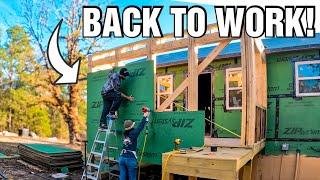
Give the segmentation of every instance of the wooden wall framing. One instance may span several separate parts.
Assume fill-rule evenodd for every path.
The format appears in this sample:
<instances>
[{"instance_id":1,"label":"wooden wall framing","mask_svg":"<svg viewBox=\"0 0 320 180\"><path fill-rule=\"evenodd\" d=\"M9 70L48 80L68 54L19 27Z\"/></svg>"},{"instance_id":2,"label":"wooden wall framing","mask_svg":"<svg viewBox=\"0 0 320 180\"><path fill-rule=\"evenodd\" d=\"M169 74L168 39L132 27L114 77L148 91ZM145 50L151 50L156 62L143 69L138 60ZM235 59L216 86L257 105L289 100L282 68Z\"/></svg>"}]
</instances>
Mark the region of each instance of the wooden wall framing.
<instances>
[{"instance_id":1,"label":"wooden wall framing","mask_svg":"<svg viewBox=\"0 0 320 180\"><path fill-rule=\"evenodd\" d=\"M251 38L243 31L241 39L241 56L242 72L243 74L242 79L243 83L242 94L242 111L241 132L240 145L246 145L251 146L255 143L255 134L256 128L261 128L256 126L256 116L257 106L263 109L267 109L267 82L266 61L265 57L264 48L260 39L255 39ZM261 129L266 129L265 127Z\"/></svg>"},{"instance_id":2,"label":"wooden wall framing","mask_svg":"<svg viewBox=\"0 0 320 180\"><path fill-rule=\"evenodd\" d=\"M92 71L92 69L98 66L109 64L117 64L118 62L133 59L147 57L148 60L154 60L156 69L156 55L162 53L168 52L184 48L188 48L188 75L178 87L174 91L156 110L161 112L167 107L188 87L188 94L187 98L188 105L187 109L190 111L198 111L198 77L202 72L223 50L234 38L220 38L216 30L217 26L214 24L208 26L208 33L200 38L193 38L186 36L186 38L175 39L172 34L165 35L163 38L157 39L148 39L129 44L113 49L96 53L88 57L89 70ZM240 139L241 145L251 146L255 143L256 113L256 107L260 107L266 109L267 103L266 60L264 51L264 47L260 39L254 39L243 33L241 39L241 58L243 78L242 98L241 137ZM201 46L216 43L218 44L200 64L198 61L198 47ZM156 91L156 86L152 88Z\"/></svg>"}]
</instances>

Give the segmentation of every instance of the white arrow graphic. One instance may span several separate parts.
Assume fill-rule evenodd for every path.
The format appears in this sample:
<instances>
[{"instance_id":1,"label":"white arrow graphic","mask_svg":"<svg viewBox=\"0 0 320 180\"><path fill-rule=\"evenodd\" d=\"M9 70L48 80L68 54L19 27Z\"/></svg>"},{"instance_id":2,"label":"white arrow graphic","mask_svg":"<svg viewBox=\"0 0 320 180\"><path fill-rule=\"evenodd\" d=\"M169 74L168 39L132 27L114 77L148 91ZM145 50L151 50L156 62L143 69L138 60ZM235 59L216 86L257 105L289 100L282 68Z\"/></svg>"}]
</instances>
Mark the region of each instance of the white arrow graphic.
<instances>
[{"instance_id":1,"label":"white arrow graphic","mask_svg":"<svg viewBox=\"0 0 320 180\"><path fill-rule=\"evenodd\" d=\"M48 59L50 64L53 68L54 70L60 74L60 77L53 83L56 84L76 84L78 80L79 70L80 64L80 60L78 60L74 63L70 67L63 58L60 51L58 43L58 40L60 28L63 20L60 20L60 21L56 27L55 27L54 31L49 40L48 49L47 48Z\"/></svg>"}]
</instances>

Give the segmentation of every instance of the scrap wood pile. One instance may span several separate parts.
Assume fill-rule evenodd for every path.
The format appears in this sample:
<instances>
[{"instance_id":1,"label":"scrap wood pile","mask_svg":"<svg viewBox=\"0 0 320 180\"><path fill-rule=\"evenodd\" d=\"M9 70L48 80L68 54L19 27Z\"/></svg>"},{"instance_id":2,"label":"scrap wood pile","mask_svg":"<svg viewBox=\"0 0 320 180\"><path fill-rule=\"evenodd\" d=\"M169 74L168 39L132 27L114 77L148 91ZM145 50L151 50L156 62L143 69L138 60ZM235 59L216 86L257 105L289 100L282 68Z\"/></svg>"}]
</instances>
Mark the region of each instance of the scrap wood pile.
<instances>
[{"instance_id":1,"label":"scrap wood pile","mask_svg":"<svg viewBox=\"0 0 320 180\"><path fill-rule=\"evenodd\" d=\"M46 169L51 170L58 170L62 168L66 167L69 169L78 169L82 167L83 165L82 155L81 151L77 151L72 149L55 146L51 145L39 144L20 144L18 147L19 154L21 158L25 161L35 165L40 166Z\"/></svg>"}]
</instances>

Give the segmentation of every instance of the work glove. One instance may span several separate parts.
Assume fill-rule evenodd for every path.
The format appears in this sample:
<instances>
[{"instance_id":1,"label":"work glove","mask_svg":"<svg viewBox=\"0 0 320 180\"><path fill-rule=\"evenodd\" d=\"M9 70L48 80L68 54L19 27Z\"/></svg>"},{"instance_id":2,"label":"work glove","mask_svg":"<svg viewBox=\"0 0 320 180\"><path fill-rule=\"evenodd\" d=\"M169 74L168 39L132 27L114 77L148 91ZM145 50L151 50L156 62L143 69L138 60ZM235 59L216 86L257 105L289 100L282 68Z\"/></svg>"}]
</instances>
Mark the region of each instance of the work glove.
<instances>
[{"instance_id":1,"label":"work glove","mask_svg":"<svg viewBox=\"0 0 320 180\"><path fill-rule=\"evenodd\" d=\"M144 112L143 115L146 119L147 122L148 120L148 118L150 114L150 112Z\"/></svg>"}]
</instances>

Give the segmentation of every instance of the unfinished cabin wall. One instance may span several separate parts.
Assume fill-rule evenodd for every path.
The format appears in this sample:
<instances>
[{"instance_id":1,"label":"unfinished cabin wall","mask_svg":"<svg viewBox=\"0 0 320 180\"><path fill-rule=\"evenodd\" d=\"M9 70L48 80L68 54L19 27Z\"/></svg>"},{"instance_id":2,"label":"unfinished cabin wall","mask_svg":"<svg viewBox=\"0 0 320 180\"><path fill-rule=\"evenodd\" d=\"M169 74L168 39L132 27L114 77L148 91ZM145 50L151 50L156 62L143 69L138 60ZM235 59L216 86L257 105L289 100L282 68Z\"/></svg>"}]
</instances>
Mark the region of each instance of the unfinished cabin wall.
<instances>
[{"instance_id":1,"label":"unfinished cabin wall","mask_svg":"<svg viewBox=\"0 0 320 180\"><path fill-rule=\"evenodd\" d=\"M267 93L268 97L267 122L267 140L265 152L266 155L278 155L282 154L281 149L282 144L286 143L289 144L289 153L295 153L296 149L300 149L302 154L310 156L320 156L320 110L320 97L308 97L296 98L294 88L294 60L311 59L320 56L320 50L307 50L272 54L267 56L267 83L268 89ZM225 106L225 72L226 68L241 66L240 58L233 58L231 59L225 59L214 61L210 64L208 68L212 69L214 73L214 121L240 135L241 110L227 110ZM174 74L174 87L177 87L185 77L187 70L187 65L174 66L157 68L157 75ZM235 137L235 136L217 127L218 137ZM185 94L183 93L174 101L180 105L184 105L184 100ZM176 107L179 112L185 110L180 107Z\"/></svg>"},{"instance_id":2,"label":"unfinished cabin wall","mask_svg":"<svg viewBox=\"0 0 320 180\"><path fill-rule=\"evenodd\" d=\"M308 51L290 52L268 55L267 60L268 109L267 112L268 119L267 126L267 133L266 154L278 155L281 154L281 147L283 143L289 143L289 153L295 153L296 149L300 149L302 154L313 156L320 156L320 120L320 97L308 97L296 98L294 87L294 61L305 59L313 59L319 56L319 50L306 50ZM215 78L214 88L215 90L215 114L214 118L217 123L239 134L240 134L240 128L241 110L226 110L225 103L225 68L240 66L240 57L237 60L231 59L215 61L210 65L214 68ZM223 130L218 129L218 137L234 137L233 135Z\"/></svg>"},{"instance_id":3,"label":"unfinished cabin wall","mask_svg":"<svg viewBox=\"0 0 320 180\"><path fill-rule=\"evenodd\" d=\"M289 154L295 154L297 149L300 149L302 154L309 156L320 156L320 110L320 96L308 97L295 97L294 68L294 61L297 61L309 59L313 59L319 57L319 50L309 50L305 51L268 55L267 60L268 90L268 108L267 139L265 153L268 155L278 155L282 154L281 148L282 144L289 144Z\"/></svg>"},{"instance_id":4,"label":"unfinished cabin wall","mask_svg":"<svg viewBox=\"0 0 320 180\"><path fill-rule=\"evenodd\" d=\"M240 58L233 58L231 59L227 59L214 61L206 68L212 70L214 74L214 105L215 103L214 110L214 118L216 122L225 127L238 134L240 134L241 114L241 110L225 110L225 69L231 67L241 67ZM174 78L174 88L178 87L181 83L185 77L187 72L187 65L181 65L175 66L163 67L157 68L157 76L173 74ZM179 105L174 106L177 111L184 111L184 109L180 107L181 105L185 106L185 98L187 94L183 93L178 96L174 102ZM224 130L217 128L217 130L219 137L236 137ZM208 84L208 88L210 88L210 84Z\"/></svg>"},{"instance_id":5,"label":"unfinished cabin wall","mask_svg":"<svg viewBox=\"0 0 320 180\"><path fill-rule=\"evenodd\" d=\"M214 110L214 120L220 125L238 134L240 134L241 120L241 111L239 110L227 110L225 104L225 97L226 99L225 90L225 72L226 68L241 67L240 60L240 58L236 58L232 59L228 59L216 61L211 63L211 66L214 70L215 81L214 84L214 92L215 100L214 105L215 103ZM235 137L234 135L222 129L218 128L216 128L218 136L219 137Z\"/></svg>"}]
</instances>

